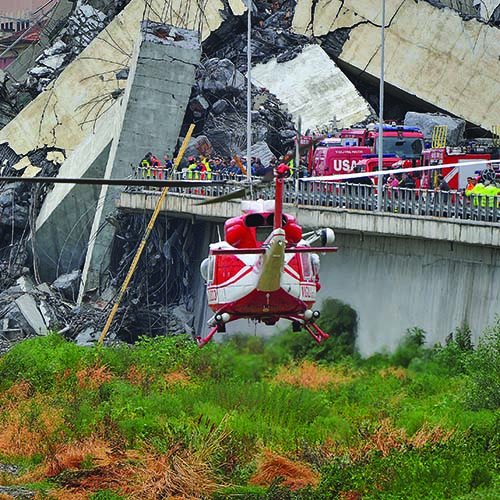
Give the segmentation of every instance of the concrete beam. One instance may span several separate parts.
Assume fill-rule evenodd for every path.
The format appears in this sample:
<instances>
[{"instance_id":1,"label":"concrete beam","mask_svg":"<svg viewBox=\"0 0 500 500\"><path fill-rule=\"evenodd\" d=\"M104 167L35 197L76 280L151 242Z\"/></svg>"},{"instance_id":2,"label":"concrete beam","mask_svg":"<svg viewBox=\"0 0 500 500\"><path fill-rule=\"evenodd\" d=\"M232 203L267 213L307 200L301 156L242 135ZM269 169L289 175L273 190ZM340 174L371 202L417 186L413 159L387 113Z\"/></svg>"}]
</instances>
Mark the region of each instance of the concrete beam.
<instances>
[{"instance_id":1,"label":"concrete beam","mask_svg":"<svg viewBox=\"0 0 500 500\"><path fill-rule=\"evenodd\" d=\"M464 20L459 13L446 7L438 8L425 1L415 1L385 0L386 9L385 46L385 82L409 95L427 102L443 110L487 129L497 124L500 116L499 81L500 62L497 51L490 49L500 46L500 32L498 28L472 18ZM293 21L293 31L318 38L342 29L348 33L338 45L336 55L341 63L345 63L358 72L358 76L379 80L381 65L381 0L298 0Z\"/></svg>"},{"instance_id":2,"label":"concrete beam","mask_svg":"<svg viewBox=\"0 0 500 500\"><path fill-rule=\"evenodd\" d=\"M340 233L353 233L361 236L368 235L436 241L499 248L500 244L500 232L497 225L493 225L486 222L466 220L455 220L450 218L420 217L409 215L351 210L327 207L298 206L284 203L284 211L297 217L298 222L306 229L329 227ZM204 197L197 195L169 193L161 207L161 211L179 216L221 222L241 214L240 202L232 201L210 205L197 205ZM159 193L152 191L142 192L122 192L116 202L119 209L141 212L154 210Z\"/></svg>"},{"instance_id":3,"label":"concrete beam","mask_svg":"<svg viewBox=\"0 0 500 500\"><path fill-rule=\"evenodd\" d=\"M302 130L321 131L331 131L333 127L338 128L345 128L364 121L371 116L373 112L368 104L349 80L336 65L321 47L317 45L311 45L304 48L296 58L279 64L276 57L264 64L258 64L251 69L252 80L254 84L268 89L287 105L288 110L298 123L299 116L302 120Z\"/></svg>"}]
</instances>

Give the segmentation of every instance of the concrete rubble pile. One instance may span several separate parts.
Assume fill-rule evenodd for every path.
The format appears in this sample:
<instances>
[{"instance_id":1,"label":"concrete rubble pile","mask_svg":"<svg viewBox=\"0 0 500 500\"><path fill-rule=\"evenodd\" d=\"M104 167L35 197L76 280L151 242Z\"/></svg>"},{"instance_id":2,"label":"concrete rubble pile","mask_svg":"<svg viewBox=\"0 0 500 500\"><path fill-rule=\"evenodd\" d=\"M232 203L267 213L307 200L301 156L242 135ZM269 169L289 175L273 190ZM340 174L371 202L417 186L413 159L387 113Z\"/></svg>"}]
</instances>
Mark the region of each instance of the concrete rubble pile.
<instances>
[{"instance_id":1,"label":"concrete rubble pile","mask_svg":"<svg viewBox=\"0 0 500 500\"><path fill-rule=\"evenodd\" d=\"M116 0L112 2L107 2L102 5L104 12L86 3L78 2L72 15L68 17L51 46L45 49L40 56L36 58L35 64L27 72L26 78L22 81L9 83L4 94L0 98L0 103L3 101L8 103L18 111L43 91L49 87L50 83L56 79L65 67L73 61L92 41L106 26L116 13L120 11L128 2L124 0Z\"/></svg>"}]
</instances>

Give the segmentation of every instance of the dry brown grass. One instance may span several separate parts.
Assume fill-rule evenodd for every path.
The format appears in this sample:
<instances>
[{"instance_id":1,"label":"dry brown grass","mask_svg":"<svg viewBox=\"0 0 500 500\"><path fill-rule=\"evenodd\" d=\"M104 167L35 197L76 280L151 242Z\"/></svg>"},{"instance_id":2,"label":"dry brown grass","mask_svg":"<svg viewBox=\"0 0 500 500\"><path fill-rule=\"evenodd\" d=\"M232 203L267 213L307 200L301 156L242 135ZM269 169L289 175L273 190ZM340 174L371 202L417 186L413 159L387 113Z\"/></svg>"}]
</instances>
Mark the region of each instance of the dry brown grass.
<instances>
[{"instance_id":1,"label":"dry brown grass","mask_svg":"<svg viewBox=\"0 0 500 500\"><path fill-rule=\"evenodd\" d=\"M320 478L320 474L316 472L307 464L301 463L279 455L271 453L267 449L258 461L256 472L250 480L250 484L268 487L277 478L283 479L280 484L292 490L297 490L310 485L314 488L318 486Z\"/></svg>"},{"instance_id":2,"label":"dry brown grass","mask_svg":"<svg viewBox=\"0 0 500 500\"><path fill-rule=\"evenodd\" d=\"M355 461L359 460L363 458L372 451L376 450L384 456L395 450L400 451L410 446L420 448L426 445L449 441L453 435L455 430L445 431L438 426L430 427L427 423L417 432L413 436L408 436L405 430L400 428L395 428L389 419L384 419L377 428L372 433L368 434L364 433L364 443L362 447L358 449L351 449L351 458Z\"/></svg>"},{"instance_id":3,"label":"dry brown grass","mask_svg":"<svg viewBox=\"0 0 500 500\"><path fill-rule=\"evenodd\" d=\"M64 483L64 488L50 494L54 500L83 499L85 494L106 489L113 490L131 500L146 500L175 499L192 500L208 497L223 486L217 482L216 473L217 466L212 463L213 458L222 447L222 443L228 436L224 421L218 426L211 426L207 435L203 436L198 447L194 450L191 446L178 444L164 454L152 449L147 449L141 453L121 453L115 452L103 441L96 439L61 447L48 464L47 474L52 473L59 474L58 480ZM92 457L92 463L98 465L86 470L79 470L83 459ZM67 471L61 476L61 471Z\"/></svg>"},{"instance_id":4,"label":"dry brown grass","mask_svg":"<svg viewBox=\"0 0 500 500\"><path fill-rule=\"evenodd\" d=\"M123 454L117 452L105 441L97 437L91 437L84 440L68 444L62 443L54 446L49 457L47 458L45 475L50 477L57 475L66 470L79 469L84 461L89 460L93 465L106 466L112 463L116 460L117 455L121 458Z\"/></svg>"},{"instance_id":5,"label":"dry brown grass","mask_svg":"<svg viewBox=\"0 0 500 500\"><path fill-rule=\"evenodd\" d=\"M281 368L273 379L278 383L285 383L300 387L304 387L313 390L318 390L354 381L355 373L343 367L336 366L328 367L319 366L315 363L311 361L305 361L300 364Z\"/></svg>"},{"instance_id":6,"label":"dry brown grass","mask_svg":"<svg viewBox=\"0 0 500 500\"><path fill-rule=\"evenodd\" d=\"M165 454L150 451L135 475L134 481L128 487L127 491L124 491L130 499L143 499L154 500L180 498L187 500L209 497L224 486L218 483L216 477L216 469L221 465L212 463L213 457L222 450L222 444L230 434L226 429L226 419L223 419L219 425L211 425L207 434L200 435L200 439L197 447L179 445L172 448ZM204 428L200 418L198 423L200 429ZM208 422L205 422L205 430Z\"/></svg>"},{"instance_id":7,"label":"dry brown grass","mask_svg":"<svg viewBox=\"0 0 500 500\"><path fill-rule=\"evenodd\" d=\"M137 366L131 366L127 372L126 379L133 384L140 387L148 388L153 384L156 386L161 385L163 390L170 388L181 385L181 386L185 386L191 383L190 377L184 373L179 371L175 372L168 372L162 375L161 380L157 374L148 373Z\"/></svg>"},{"instance_id":8,"label":"dry brown grass","mask_svg":"<svg viewBox=\"0 0 500 500\"><path fill-rule=\"evenodd\" d=\"M7 412L14 408L18 408L19 402L27 400L33 392L31 387L26 380L22 380L16 384L13 384L10 388L6 390L1 394L0 405L0 411L4 411Z\"/></svg>"},{"instance_id":9,"label":"dry brown grass","mask_svg":"<svg viewBox=\"0 0 500 500\"><path fill-rule=\"evenodd\" d=\"M351 491L344 492L340 492L340 500L362 500L362 498L363 498L361 493L355 490L349 490Z\"/></svg>"},{"instance_id":10,"label":"dry brown grass","mask_svg":"<svg viewBox=\"0 0 500 500\"><path fill-rule=\"evenodd\" d=\"M191 450L175 447L166 454L149 453L145 460L135 473L133 482L128 484L122 491L129 499L147 499L152 500L175 497L186 499L195 499L208 497L220 488L215 478L214 470L203 456Z\"/></svg>"},{"instance_id":11,"label":"dry brown grass","mask_svg":"<svg viewBox=\"0 0 500 500\"><path fill-rule=\"evenodd\" d=\"M405 380L408 376L408 370L402 367L395 367L391 366L383 369L380 371L380 375L384 378L391 376L395 377L400 380Z\"/></svg>"},{"instance_id":12,"label":"dry brown grass","mask_svg":"<svg viewBox=\"0 0 500 500\"><path fill-rule=\"evenodd\" d=\"M4 413L0 426L0 452L7 456L21 456L30 457L47 451L47 444L55 431L62 425L63 419L58 408L51 407L51 401L46 396L35 394L24 400L9 400L8 411Z\"/></svg>"},{"instance_id":13,"label":"dry brown grass","mask_svg":"<svg viewBox=\"0 0 500 500\"><path fill-rule=\"evenodd\" d=\"M78 388L82 390L85 389L96 390L104 384L110 381L113 377L108 368L104 365L100 365L96 363L94 366L84 368L76 372L77 382Z\"/></svg>"}]
</instances>

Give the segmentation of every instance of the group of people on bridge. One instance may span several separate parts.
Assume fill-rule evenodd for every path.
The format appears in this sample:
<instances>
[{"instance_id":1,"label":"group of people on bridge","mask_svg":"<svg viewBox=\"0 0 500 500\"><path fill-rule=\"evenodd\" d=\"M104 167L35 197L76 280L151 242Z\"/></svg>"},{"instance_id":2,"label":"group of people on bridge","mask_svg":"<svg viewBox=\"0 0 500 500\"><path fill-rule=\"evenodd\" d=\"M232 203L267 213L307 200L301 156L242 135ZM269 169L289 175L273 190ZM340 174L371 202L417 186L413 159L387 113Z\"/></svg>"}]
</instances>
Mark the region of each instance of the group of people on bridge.
<instances>
[{"instance_id":1,"label":"group of people on bridge","mask_svg":"<svg viewBox=\"0 0 500 500\"><path fill-rule=\"evenodd\" d=\"M383 177L383 185L388 197L396 197L403 192L408 195L412 193L415 197L429 193L434 193L438 195L441 202L446 203L451 200L453 204L457 196L477 207L500 207L500 184L496 178L496 172L489 167L474 177L468 177L466 187L457 191L452 191L444 176L436 171L423 171L414 176L408 171L388 174ZM164 163L161 162L149 151L141 161L139 165L140 176L153 179L166 179L175 175L188 180L214 180L225 178L241 179L248 175L246 158L214 156L189 156L183 166L179 164L176 169L168 153L164 157ZM274 176L274 172L279 163L287 162L290 169L289 175L295 177L307 176L307 167L303 156L298 168L294 168L292 157L276 159L273 155L267 164L263 163L259 157L251 157L250 161L251 175L255 177L265 177L271 180ZM344 180L348 186L347 194L357 197L369 197L375 187L373 179L368 171L365 176ZM356 166L352 172L356 173L361 172L361 168Z\"/></svg>"},{"instance_id":2,"label":"group of people on bridge","mask_svg":"<svg viewBox=\"0 0 500 500\"><path fill-rule=\"evenodd\" d=\"M138 167L141 177L149 179L165 179L176 173L189 180L209 180L221 178L239 178L248 175L247 161L246 157L239 158L235 155L233 158L218 156L213 157L201 155L187 157L187 163L181 164L174 170L174 164L167 153L163 164L149 151L141 161ZM286 160L283 156L279 160L273 155L266 164L258 157L251 157L250 164L250 172L252 176L269 178L274 176L274 171L278 164ZM290 175L294 176L298 174L302 175L306 169L304 156L299 167L294 169L293 159L288 159L287 163L290 168Z\"/></svg>"}]
</instances>

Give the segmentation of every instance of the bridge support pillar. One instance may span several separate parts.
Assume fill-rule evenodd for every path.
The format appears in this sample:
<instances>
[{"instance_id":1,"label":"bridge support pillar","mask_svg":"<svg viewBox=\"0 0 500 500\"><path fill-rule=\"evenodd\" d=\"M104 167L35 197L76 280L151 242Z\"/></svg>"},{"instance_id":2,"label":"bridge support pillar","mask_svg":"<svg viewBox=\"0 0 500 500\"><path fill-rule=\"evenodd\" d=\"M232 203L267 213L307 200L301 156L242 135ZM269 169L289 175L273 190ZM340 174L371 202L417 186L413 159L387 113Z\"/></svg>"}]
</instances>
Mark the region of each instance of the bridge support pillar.
<instances>
[{"instance_id":1,"label":"bridge support pillar","mask_svg":"<svg viewBox=\"0 0 500 500\"><path fill-rule=\"evenodd\" d=\"M195 77L196 68L201 56L201 48L197 32L143 20L141 27L141 33L136 44L122 106L123 112L120 120L109 125L116 128L106 168L105 177L114 178L125 178L132 174L131 166L135 167L146 153L152 151L162 162L165 151L175 151L181 127ZM112 240L114 235L114 225L107 223L107 217L117 209L115 203L121 188L102 185L90 235L78 301L81 302L84 293L91 289L101 289L103 285L101 281L109 264Z\"/></svg>"}]
</instances>

